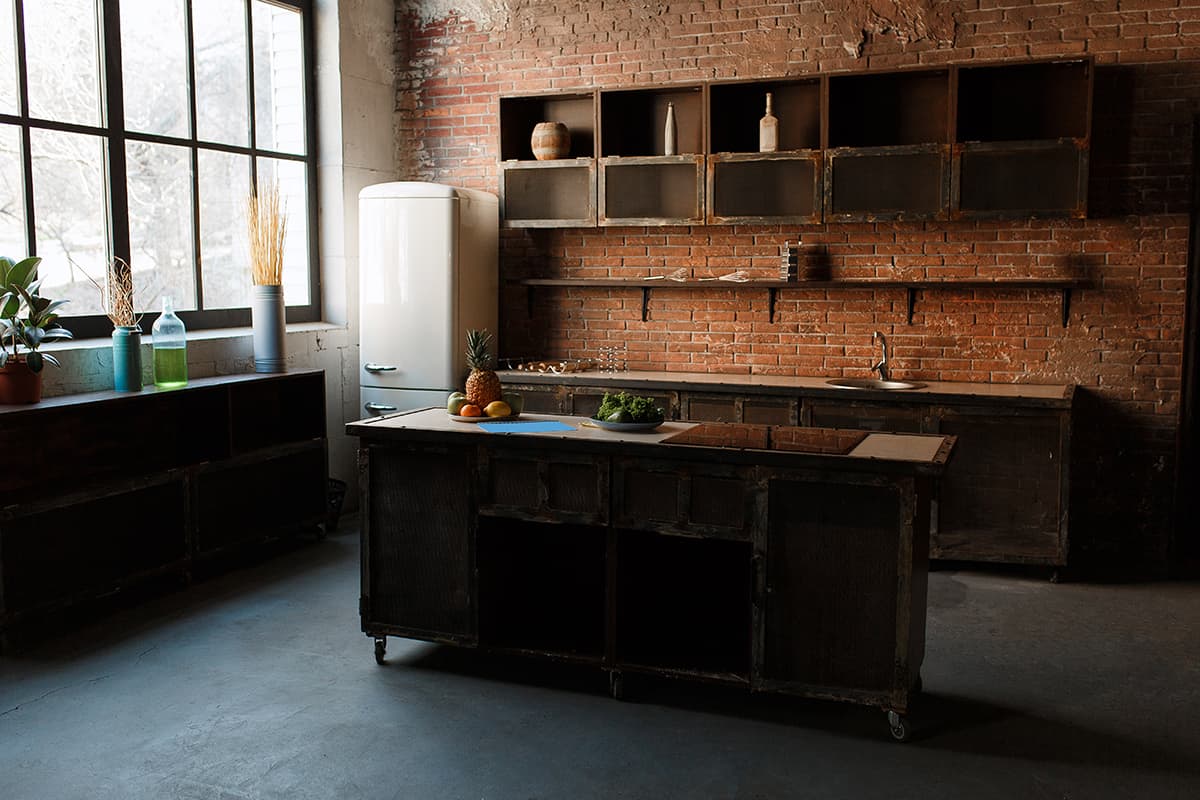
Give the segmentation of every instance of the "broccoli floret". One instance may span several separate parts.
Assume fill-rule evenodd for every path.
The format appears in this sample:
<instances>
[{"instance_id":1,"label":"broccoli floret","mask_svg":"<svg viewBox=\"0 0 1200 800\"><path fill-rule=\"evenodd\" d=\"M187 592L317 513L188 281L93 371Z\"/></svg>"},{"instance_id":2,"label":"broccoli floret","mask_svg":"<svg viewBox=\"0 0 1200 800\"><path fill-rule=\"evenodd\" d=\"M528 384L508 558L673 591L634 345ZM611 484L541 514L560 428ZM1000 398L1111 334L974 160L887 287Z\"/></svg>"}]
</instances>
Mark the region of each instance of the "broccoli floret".
<instances>
[{"instance_id":1,"label":"broccoli floret","mask_svg":"<svg viewBox=\"0 0 1200 800\"><path fill-rule=\"evenodd\" d=\"M658 422L663 420L665 415L662 409L656 406L655 402L652 398L635 396L623 392L615 394L605 394L594 419L601 420L607 420L623 411L628 415L629 421L634 422Z\"/></svg>"}]
</instances>

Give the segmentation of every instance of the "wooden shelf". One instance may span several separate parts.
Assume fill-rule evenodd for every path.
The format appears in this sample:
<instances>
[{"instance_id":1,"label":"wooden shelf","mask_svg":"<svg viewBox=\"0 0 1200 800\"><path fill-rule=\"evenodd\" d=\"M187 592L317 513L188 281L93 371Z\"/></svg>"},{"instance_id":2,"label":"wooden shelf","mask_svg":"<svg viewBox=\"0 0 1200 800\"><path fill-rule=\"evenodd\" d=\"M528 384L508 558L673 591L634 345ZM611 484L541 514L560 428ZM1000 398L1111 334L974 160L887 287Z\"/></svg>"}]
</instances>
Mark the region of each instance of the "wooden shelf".
<instances>
[{"instance_id":1,"label":"wooden shelf","mask_svg":"<svg viewBox=\"0 0 1200 800\"><path fill-rule=\"evenodd\" d=\"M965 64L913 69L811 75L500 98L500 190L506 228L734 224L815 224L832 222L1067 217L1086 217L1094 67L1086 58ZM530 162L529 134L543 120L565 121L572 134L571 157L560 162ZM758 127L770 92L779 126L779 151L758 153ZM664 125L668 104L675 105L676 154L664 156Z\"/></svg>"},{"instance_id":2,"label":"wooden shelf","mask_svg":"<svg viewBox=\"0 0 1200 800\"><path fill-rule=\"evenodd\" d=\"M1072 290L1088 288L1088 282L1080 279L1061 278L963 279L912 281L884 279L840 280L802 280L798 281L754 280L740 282L717 280L704 280L674 281L667 279L533 279L522 279L518 283L531 291L529 303L532 308L532 290L537 287L550 288L582 287L587 288L629 288L642 290L642 321L648 320L649 293L652 289L675 290L734 289L766 289L769 294L770 321L774 321L774 312L777 292L781 290L851 290L904 289L907 294L907 323L911 324L916 292L932 290L986 290L1041 289L1061 292L1062 323L1065 328L1069 317L1070 294Z\"/></svg>"}]
</instances>

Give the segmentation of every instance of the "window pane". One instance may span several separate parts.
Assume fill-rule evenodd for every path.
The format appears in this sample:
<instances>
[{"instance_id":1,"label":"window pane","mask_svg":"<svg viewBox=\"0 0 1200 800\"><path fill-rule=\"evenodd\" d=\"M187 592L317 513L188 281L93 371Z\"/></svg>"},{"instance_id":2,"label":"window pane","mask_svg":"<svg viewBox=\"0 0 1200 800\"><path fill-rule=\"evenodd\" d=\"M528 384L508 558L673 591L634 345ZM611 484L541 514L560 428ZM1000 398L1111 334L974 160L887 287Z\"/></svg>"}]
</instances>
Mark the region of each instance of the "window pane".
<instances>
[{"instance_id":1,"label":"window pane","mask_svg":"<svg viewBox=\"0 0 1200 800\"><path fill-rule=\"evenodd\" d=\"M249 156L202 150L199 155L201 258L205 309L249 307L251 281L245 220L246 202L249 192Z\"/></svg>"},{"instance_id":2,"label":"window pane","mask_svg":"<svg viewBox=\"0 0 1200 800\"><path fill-rule=\"evenodd\" d=\"M260 186L266 188L273 182L278 184L281 202L286 218L283 279L286 305L307 305L309 300L308 259L308 225L306 179L306 165L300 162L271 159L258 159L258 178Z\"/></svg>"},{"instance_id":3,"label":"window pane","mask_svg":"<svg viewBox=\"0 0 1200 800\"><path fill-rule=\"evenodd\" d=\"M7 125L0 125L0 254L18 260L28 254L25 232L24 190L19 128Z\"/></svg>"},{"instance_id":4,"label":"window pane","mask_svg":"<svg viewBox=\"0 0 1200 800\"><path fill-rule=\"evenodd\" d=\"M122 65L126 127L130 130L183 137L188 135L188 79L186 57L185 7L184 0L122 0L120 5Z\"/></svg>"},{"instance_id":5,"label":"window pane","mask_svg":"<svg viewBox=\"0 0 1200 800\"><path fill-rule=\"evenodd\" d=\"M192 3L194 27L197 116L198 137L202 140L242 145L249 144L247 53L245 22L245 0L206 0Z\"/></svg>"},{"instance_id":6,"label":"window pane","mask_svg":"<svg viewBox=\"0 0 1200 800\"><path fill-rule=\"evenodd\" d=\"M294 153L304 152L304 84L302 20L300 11L282 8L259 0L253 0L256 135L258 148Z\"/></svg>"},{"instance_id":7,"label":"window pane","mask_svg":"<svg viewBox=\"0 0 1200 800\"><path fill-rule=\"evenodd\" d=\"M195 309L194 251L192 229L191 172L190 148L140 142L129 142L126 146L131 256L137 306L141 311L158 311L161 296L168 295L175 299L177 309Z\"/></svg>"},{"instance_id":8,"label":"window pane","mask_svg":"<svg viewBox=\"0 0 1200 800\"><path fill-rule=\"evenodd\" d=\"M39 0L24 3L27 66L29 86L30 113L33 117L98 126L101 121L99 107L99 78L96 9L95 0Z\"/></svg>"},{"instance_id":9,"label":"window pane","mask_svg":"<svg viewBox=\"0 0 1200 800\"><path fill-rule=\"evenodd\" d=\"M98 279L103 275L109 256L106 204L107 190L104 179L105 147L102 137L34 129L31 133L33 184L38 255L44 259L38 273L44 278L43 293L54 299L69 298L72 304L63 311L71 315L98 313L102 311L100 294L79 268Z\"/></svg>"},{"instance_id":10,"label":"window pane","mask_svg":"<svg viewBox=\"0 0 1200 800\"><path fill-rule=\"evenodd\" d=\"M0 113L18 114L15 33L13 0L0 0Z\"/></svg>"}]
</instances>

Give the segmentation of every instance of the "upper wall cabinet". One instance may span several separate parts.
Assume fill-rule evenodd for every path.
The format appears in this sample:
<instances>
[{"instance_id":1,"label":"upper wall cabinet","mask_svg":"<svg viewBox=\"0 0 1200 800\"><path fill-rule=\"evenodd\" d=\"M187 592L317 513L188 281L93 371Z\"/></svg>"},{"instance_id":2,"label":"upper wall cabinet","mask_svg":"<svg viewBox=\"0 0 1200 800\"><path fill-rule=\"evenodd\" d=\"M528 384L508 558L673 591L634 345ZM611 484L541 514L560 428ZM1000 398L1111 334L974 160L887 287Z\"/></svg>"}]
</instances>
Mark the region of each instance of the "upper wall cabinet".
<instances>
[{"instance_id":1,"label":"upper wall cabinet","mask_svg":"<svg viewBox=\"0 0 1200 800\"><path fill-rule=\"evenodd\" d=\"M829 85L828 146L826 153L825 196L825 219L831 221L856 221L876 219L948 219L950 174L950 73L949 69L830 76Z\"/></svg>"},{"instance_id":2,"label":"upper wall cabinet","mask_svg":"<svg viewBox=\"0 0 1200 800\"><path fill-rule=\"evenodd\" d=\"M604 225L680 225L701 224L704 220L703 173L704 165L703 86L673 86L662 88L602 92L600 97L599 224Z\"/></svg>"},{"instance_id":3,"label":"upper wall cabinet","mask_svg":"<svg viewBox=\"0 0 1200 800\"><path fill-rule=\"evenodd\" d=\"M501 201L505 223L508 227L573 227L596 225L596 92L543 96L506 97L500 100ZM546 122L558 122L565 126L569 141L559 140L560 149L554 153L541 152L544 160L537 159L533 151L533 139L536 126Z\"/></svg>"},{"instance_id":4,"label":"upper wall cabinet","mask_svg":"<svg viewBox=\"0 0 1200 800\"><path fill-rule=\"evenodd\" d=\"M1086 217L1093 69L1091 59L978 64L888 72L865 72L500 98L501 195L504 223L507 227L581 227L599 225L795 224L886 219L942 220L968 218ZM570 145L545 160L535 160L530 137L539 122L563 122L570 134ZM772 152L760 151L759 131L769 94L777 124L777 145Z\"/></svg>"},{"instance_id":5,"label":"upper wall cabinet","mask_svg":"<svg viewBox=\"0 0 1200 800\"><path fill-rule=\"evenodd\" d=\"M822 85L820 78L712 84L709 88L709 149L707 179L707 221L711 224L746 223L818 223L822 217L821 103ZM768 95L771 99L771 112L776 121L777 145L773 152L760 152L760 122L765 115Z\"/></svg>"},{"instance_id":6,"label":"upper wall cabinet","mask_svg":"<svg viewBox=\"0 0 1200 800\"><path fill-rule=\"evenodd\" d=\"M1091 62L1078 60L959 68L957 75L957 114L954 177L953 215L962 218L1050 216L1085 217L1093 71Z\"/></svg>"}]
</instances>

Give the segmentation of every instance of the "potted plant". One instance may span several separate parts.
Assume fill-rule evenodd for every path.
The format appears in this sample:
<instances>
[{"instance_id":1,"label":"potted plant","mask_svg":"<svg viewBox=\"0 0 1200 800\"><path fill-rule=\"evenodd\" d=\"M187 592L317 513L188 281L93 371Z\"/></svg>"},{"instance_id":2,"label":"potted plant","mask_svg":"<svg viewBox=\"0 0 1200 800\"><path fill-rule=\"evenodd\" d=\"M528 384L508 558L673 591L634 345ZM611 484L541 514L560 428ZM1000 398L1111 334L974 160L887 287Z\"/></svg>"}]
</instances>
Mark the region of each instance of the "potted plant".
<instances>
[{"instance_id":1,"label":"potted plant","mask_svg":"<svg viewBox=\"0 0 1200 800\"><path fill-rule=\"evenodd\" d=\"M58 310L67 300L51 300L40 295L41 281L35 277L41 258L32 257L16 262L0 256L0 404L35 403L41 399L42 383L41 373L46 363L61 366L52 354L40 352L40 347L45 342L72 338L72 334L58 323Z\"/></svg>"}]
</instances>

